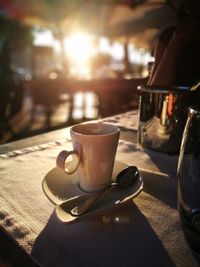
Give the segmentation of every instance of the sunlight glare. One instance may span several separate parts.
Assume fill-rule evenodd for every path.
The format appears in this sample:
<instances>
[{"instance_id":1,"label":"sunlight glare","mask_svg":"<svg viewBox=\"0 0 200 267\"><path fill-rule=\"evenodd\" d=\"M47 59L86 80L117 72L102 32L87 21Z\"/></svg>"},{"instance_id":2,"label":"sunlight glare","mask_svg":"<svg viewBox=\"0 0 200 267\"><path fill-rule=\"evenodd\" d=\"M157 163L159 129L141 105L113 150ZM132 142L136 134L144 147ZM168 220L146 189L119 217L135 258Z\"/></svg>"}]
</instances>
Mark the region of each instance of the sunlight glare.
<instances>
[{"instance_id":1,"label":"sunlight glare","mask_svg":"<svg viewBox=\"0 0 200 267\"><path fill-rule=\"evenodd\" d=\"M85 110L85 118L90 119L94 119L98 117L98 108L96 107L90 106L92 107L86 107Z\"/></svg>"},{"instance_id":2,"label":"sunlight glare","mask_svg":"<svg viewBox=\"0 0 200 267\"><path fill-rule=\"evenodd\" d=\"M112 48L108 39L109 38L101 37L99 41L99 52L110 54L111 54Z\"/></svg>"},{"instance_id":3,"label":"sunlight glare","mask_svg":"<svg viewBox=\"0 0 200 267\"><path fill-rule=\"evenodd\" d=\"M33 44L37 46L37 45L42 46L53 45L54 41L52 33L50 30L44 30L46 31L38 32L33 32L34 39Z\"/></svg>"},{"instance_id":4,"label":"sunlight glare","mask_svg":"<svg viewBox=\"0 0 200 267\"><path fill-rule=\"evenodd\" d=\"M89 77L90 75L90 71L91 73L90 67L88 65L82 66L78 65L80 66L75 65L77 66L72 66L69 70L70 75L76 77L77 77L77 79L82 77L83 78Z\"/></svg>"},{"instance_id":5,"label":"sunlight glare","mask_svg":"<svg viewBox=\"0 0 200 267\"><path fill-rule=\"evenodd\" d=\"M56 40L53 35L51 31L49 30L43 30L42 32L36 31L33 32L34 39L33 44L36 46L52 46L56 53L59 53L61 49L59 40Z\"/></svg>"},{"instance_id":6,"label":"sunlight glare","mask_svg":"<svg viewBox=\"0 0 200 267\"><path fill-rule=\"evenodd\" d=\"M124 50L123 45L118 42L114 42L112 46L111 54L113 58L120 61L121 60L124 58Z\"/></svg>"},{"instance_id":7,"label":"sunlight glare","mask_svg":"<svg viewBox=\"0 0 200 267\"><path fill-rule=\"evenodd\" d=\"M74 107L78 108L82 108L84 105L84 93L82 92L77 92L74 96Z\"/></svg>"},{"instance_id":8,"label":"sunlight glare","mask_svg":"<svg viewBox=\"0 0 200 267\"><path fill-rule=\"evenodd\" d=\"M80 64L87 63L89 60L94 54L94 48L91 36L85 33L75 33L70 36L64 39L66 40L64 42L65 46L65 50L67 55L69 59L75 63Z\"/></svg>"}]
</instances>

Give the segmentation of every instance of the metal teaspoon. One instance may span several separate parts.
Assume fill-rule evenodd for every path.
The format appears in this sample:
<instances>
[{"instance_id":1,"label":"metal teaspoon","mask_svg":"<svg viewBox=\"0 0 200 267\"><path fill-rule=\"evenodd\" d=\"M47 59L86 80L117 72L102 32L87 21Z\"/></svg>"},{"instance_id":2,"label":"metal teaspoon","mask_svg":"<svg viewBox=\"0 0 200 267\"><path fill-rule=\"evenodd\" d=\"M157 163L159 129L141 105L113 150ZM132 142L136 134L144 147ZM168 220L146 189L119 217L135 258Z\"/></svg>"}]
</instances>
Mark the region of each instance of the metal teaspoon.
<instances>
[{"instance_id":1,"label":"metal teaspoon","mask_svg":"<svg viewBox=\"0 0 200 267\"><path fill-rule=\"evenodd\" d=\"M114 182L110 184L100 191L96 193L89 196L88 197L84 202L79 205L75 207L71 210L71 215L75 216L79 216L82 215L88 211L94 204L101 195L112 188L117 186L119 187L123 187L133 185L139 178L140 177L138 169L136 166L129 166L129 167L123 170L118 174L116 178L116 182Z\"/></svg>"}]
</instances>

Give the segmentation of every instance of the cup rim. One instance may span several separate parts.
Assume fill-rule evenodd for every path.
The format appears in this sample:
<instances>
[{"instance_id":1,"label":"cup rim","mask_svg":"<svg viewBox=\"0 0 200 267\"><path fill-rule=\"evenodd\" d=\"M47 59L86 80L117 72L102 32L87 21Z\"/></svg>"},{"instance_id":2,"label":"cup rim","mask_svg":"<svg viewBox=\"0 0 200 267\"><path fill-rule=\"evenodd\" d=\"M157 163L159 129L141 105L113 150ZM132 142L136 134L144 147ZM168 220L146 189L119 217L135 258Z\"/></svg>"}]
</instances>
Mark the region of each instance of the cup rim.
<instances>
[{"instance_id":1,"label":"cup rim","mask_svg":"<svg viewBox=\"0 0 200 267\"><path fill-rule=\"evenodd\" d=\"M108 123L102 122L85 122L87 123L82 123L74 125L70 128L70 132L75 134L78 135L85 136L96 137L94 138L105 136L110 136L114 135L119 134L120 130L119 127L116 126ZM89 133L84 132L84 128L85 130L87 126L91 127L95 125L99 125L103 127L104 127L105 130L110 130L107 132L95 134Z\"/></svg>"}]
</instances>

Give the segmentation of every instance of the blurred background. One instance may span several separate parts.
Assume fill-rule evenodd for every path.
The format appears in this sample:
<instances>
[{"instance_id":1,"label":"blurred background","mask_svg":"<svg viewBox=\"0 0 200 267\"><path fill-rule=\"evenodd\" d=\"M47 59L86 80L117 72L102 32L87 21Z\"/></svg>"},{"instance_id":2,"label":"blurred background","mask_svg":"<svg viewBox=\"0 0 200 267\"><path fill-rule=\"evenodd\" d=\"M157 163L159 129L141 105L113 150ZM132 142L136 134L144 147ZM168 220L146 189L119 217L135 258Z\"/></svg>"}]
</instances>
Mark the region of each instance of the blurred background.
<instances>
[{"instance_id":1,"label":"blurred background","mask_svg":"<svg viewBox=\"0 0 200 267\"><path fill-rule=\"evenodd\" d=\"M58 0L0 0L0 144L5 143L71 125L82 121L96 119L124 112L138 108L139 100L137 86L146 84L150 69L154 61L153 52L158 35L163 29L176 24L177 12L181 4L181 0L78 0L71 1Z\"/></svg>"}]
</instances>

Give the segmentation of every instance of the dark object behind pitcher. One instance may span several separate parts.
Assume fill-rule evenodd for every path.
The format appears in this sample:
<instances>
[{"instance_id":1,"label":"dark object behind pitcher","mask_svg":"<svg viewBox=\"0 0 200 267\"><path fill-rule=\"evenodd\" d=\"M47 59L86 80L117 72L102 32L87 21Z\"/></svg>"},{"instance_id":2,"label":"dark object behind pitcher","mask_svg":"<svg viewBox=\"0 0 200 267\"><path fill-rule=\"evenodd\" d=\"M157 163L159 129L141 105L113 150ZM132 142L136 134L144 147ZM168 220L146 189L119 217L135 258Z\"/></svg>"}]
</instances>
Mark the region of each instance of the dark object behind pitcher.
<instances>
[{"instance_id":1,"label":"dark object behind pitcher","mask_svg":"<svg viewBox=\"0 0 200 267\"><path fill-rule=\"evenodd\" d=\"M197 108L200 102L200 94L199 90L193 91L190 90L190 87L173 87L139 86L138 89L140 92L139 119L138 136L138 143L144 147L152 149L157 151L169 153L174 154L178 154L180 149L181 141L183 132L187 118L188 112L189 107Z\"/></svg>"}]
</instances>

